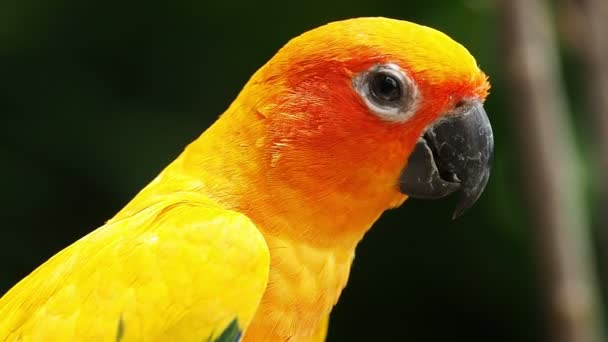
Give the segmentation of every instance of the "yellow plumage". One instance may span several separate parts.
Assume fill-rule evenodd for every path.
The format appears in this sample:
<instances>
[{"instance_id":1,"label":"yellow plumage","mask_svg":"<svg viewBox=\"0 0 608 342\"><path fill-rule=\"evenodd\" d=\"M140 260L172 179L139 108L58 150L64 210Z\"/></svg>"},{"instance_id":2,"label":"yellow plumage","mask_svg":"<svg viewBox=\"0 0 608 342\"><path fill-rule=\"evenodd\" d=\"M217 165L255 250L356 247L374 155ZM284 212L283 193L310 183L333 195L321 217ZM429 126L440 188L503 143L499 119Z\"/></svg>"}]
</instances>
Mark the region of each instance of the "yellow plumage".
<instances>
[{"instance_id":1,"label":"yellow plumage","mask_svg":"<svg viewBox=\"0 0 608 342\"><path fill-rule=\"evenodd\" d=\"M293 342L324 341L330 313L347 281L357 244L383 211L401 204L406 198L397 184L411 152L426 126L465 100L484 100L489 85L467 50L439 32L416 24L382 18L362 18L328 24L292 40L255 74L224 114L109 222L51 258L0 299L0 341L213 341L236 321L246 342L288 341ZM374 114L354 89L353 78L374 69L377 64L397 68L416 85L414 115L405 122L386 121Z\"/></svg>"},{"instance_id":2,"label":"yellow plumage","mask_svg":"<svg viewBox=\"0 0 608 342\"><path fill-rule=\"evenodd\" d=\"M0 301L0 336L6 341L114 341L120 334L123 341L205 341L220 334L235 318L243 328L252 318L266 285L269 261L268 250L262 236L248 218L241 214L220 208L201 195L194 193L178 193L168 196L161 196L142 205L130 206L128 215L120 215L56 255L7 293Z\"/></svg>"}]
</instances>

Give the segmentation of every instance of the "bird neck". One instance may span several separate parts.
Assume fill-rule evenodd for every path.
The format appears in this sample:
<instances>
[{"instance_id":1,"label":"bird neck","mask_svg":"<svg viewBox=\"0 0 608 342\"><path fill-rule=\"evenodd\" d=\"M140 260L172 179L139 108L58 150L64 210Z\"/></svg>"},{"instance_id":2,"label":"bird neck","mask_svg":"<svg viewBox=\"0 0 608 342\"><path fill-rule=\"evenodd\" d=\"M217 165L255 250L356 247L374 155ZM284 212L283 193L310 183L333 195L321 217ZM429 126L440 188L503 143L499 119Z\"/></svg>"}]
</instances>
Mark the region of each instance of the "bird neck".
<instances>
[{"instance_id":1,"label":"bird neck","mask_svg":"<svg viewBox=\"0 0 608 342\"><path fill-rule=\"evenodd\" d=\"M364 234L386 209L401 204L405 197L396 191L388 194L362 184L352 184L346 177L342 179L331 174L332 170L319 170L310 165L295 165L289 158L289 152L282 152L281 147L287 148L267 139L267 118L258 113L247 115L237 104L233 106L193 143L189 145L181 156L166 171L199 180L198 189L226 208L246 214L266 236L286 237L324 248L334 246L353 250Z\"/></svg>"},{"instance_id":2,"label":"bird neck","mask_svg":"<svg viewBox=\"0 0 608 342\"><path fill-rule=\"evenodd\" d=\"M328 315L346 283L356 245L385 209L401 203L406 197L397 193L389 194L358 184L332 176L330 170L324 170L325 174L320 175L308 164L285 170L283 162L290 162L288 156L276 150L276 142L267 142L265 117L240 117L241 113L232 107L195 141L147 187L137 196L139 200L131 202L142 206L180 192L198 193L227 209L241 212L250 218L264 236L271 255L271 272L269 283L274 285L265 292L261 305L245 340L281 340L283 336L309 336L319 331L322 319ZM118 216L142 209L129 204Z\"/></svg>"}]
</instances>

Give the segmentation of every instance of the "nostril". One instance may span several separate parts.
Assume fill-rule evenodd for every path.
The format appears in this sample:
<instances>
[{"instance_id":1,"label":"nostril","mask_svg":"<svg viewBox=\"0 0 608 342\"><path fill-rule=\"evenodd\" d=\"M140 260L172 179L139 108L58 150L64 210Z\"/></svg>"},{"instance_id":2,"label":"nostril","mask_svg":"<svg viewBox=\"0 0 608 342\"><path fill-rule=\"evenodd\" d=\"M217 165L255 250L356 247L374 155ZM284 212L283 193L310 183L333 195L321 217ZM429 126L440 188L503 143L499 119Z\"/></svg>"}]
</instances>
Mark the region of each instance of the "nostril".
<instances>
[{"instance_id":1,"label":"nostril","mask_svg":"<svg viewBox=\"0 0 608 342\"><path fill-rule=\"evenodd\" d=\"M458 101L455 105L455 109L460 109L464 107L465 105L466 107L467 102L465 100L462 100Z\"/></svg>"}]
</instances>

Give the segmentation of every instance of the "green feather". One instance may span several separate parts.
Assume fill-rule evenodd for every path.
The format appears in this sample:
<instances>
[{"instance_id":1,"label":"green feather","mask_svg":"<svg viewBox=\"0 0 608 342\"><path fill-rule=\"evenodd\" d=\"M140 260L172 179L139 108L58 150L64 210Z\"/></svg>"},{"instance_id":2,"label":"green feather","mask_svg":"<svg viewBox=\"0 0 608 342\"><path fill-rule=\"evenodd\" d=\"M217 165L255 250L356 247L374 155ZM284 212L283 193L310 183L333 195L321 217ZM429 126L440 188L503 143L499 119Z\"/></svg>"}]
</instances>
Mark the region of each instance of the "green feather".
<instances>
[{"instance_id":1,"label":"green feather","mask_svg":"<svg viewBox=\"0 0 608 342\"><path fill-rule=\"evenodd\" d=\"M218 337L214 340L211 338L208 339L209 342L239 342L242 332L238 325L237 319L235 317L231 322Z\"/></svg>"}]
</instances>

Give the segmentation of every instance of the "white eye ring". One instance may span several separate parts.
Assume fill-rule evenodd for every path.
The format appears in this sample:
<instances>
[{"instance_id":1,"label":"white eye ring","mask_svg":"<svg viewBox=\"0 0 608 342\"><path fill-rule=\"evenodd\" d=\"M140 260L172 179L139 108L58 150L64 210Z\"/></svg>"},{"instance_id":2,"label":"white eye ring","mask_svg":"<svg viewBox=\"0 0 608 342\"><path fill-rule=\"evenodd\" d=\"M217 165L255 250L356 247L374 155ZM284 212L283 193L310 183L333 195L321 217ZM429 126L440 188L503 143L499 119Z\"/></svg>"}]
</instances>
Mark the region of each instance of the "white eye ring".
<instances>
[{"instance_id":1,"label":"white eye ring","mask_svg":"<svg viewBox=\"0 0 608 342\"><path fill-rule=\"evenodd\" d=\"M366 71L359 74L353 78L353 85L358 94L360 95L371 112L385 120L393 122L405 122L415 113L419 100L419 93L417 88L413 82L399 66L392 63L375 65Z\"/></svg>"}]
</instances>

